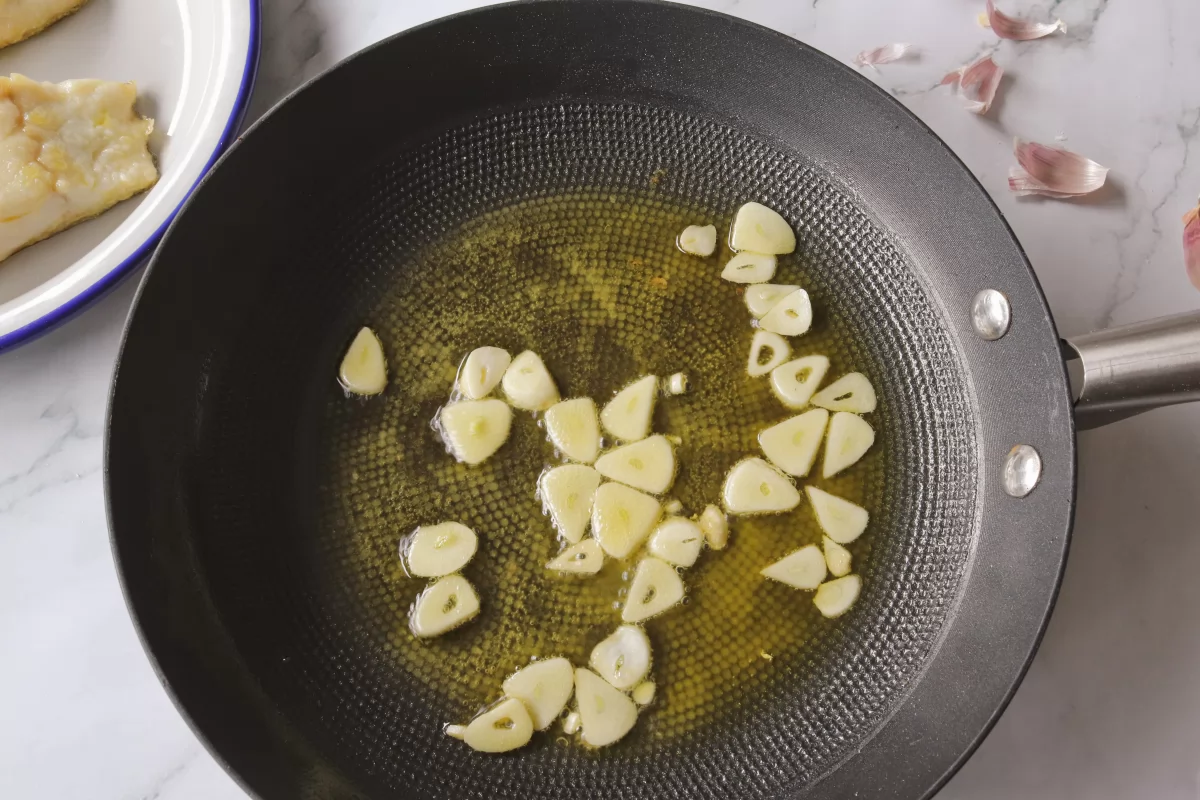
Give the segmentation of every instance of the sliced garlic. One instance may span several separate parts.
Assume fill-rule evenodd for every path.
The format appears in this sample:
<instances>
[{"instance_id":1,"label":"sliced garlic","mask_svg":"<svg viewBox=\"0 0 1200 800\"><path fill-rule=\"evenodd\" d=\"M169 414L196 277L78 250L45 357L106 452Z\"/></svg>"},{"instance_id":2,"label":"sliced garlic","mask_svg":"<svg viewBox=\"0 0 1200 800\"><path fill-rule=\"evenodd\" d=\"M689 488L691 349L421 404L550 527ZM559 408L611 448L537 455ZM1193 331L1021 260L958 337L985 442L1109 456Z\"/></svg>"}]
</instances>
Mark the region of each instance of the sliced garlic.
<instances>
[{"instance_id":1,"label":"sliced garlic","mask_svg":"<svg viewBox=\"0 0 1200 800\"><path fill-rule=\"evenodd\" d=\"M761 514L785 512L795 508L800 503L800 495L790 480L760 458L750 457L738 462L728 473L723 492L725 508L732 514Z\"/></svg>"},{"instance_id":2,"label":"sliced garlic","mask_svg":"<svg viewBox=\"0 0 1200 800\"><path fill-rule=\"evenodd\" d=\"M815 545L806 545L760 571L763 576L786 584L795 588L807 590L816 590L827 577L827 565L821 549Z\"/></svg>"},{"instance_id":3,"label":"sliced garlic","mask_svg":"<svg viewBox=\"0 0 1200 800\"><path fill-rule=\"evenodd\" d=\"M830 478L858 461L869 449L874 441L874 431L870 424L855 414L847 412L836 412L829 423L823 463L823 478Z\"/></svg>"},{"instance_id":4,"label":"sliced garlic","mask_svg":"<svg viewBox=\"0 0 1200 800\"><path fill-rule=\"evenodd\" d=\"M564 718L563 725L563 732L568 735L573 735L579 731L582 725L581 716L578 711L572 711Z\"/></svg>"},{"instance_id":5,"label":"sliced garlic","mask_svg":"<svg viewBox=\"0 0 1200 800\"><path fill-rule=\"evenodd\" d=\"M684 229L677 239L677 246L685 253L705 257L711 256L716 249L717 231L714 225L701 226L693 225Z\"/></svg>"},{"instance_id":6,"label":"sliced garlic","mask_svg":"<svg viewBox=\"0 0 1200 800\"><path fill-rule=\"evenodd\" d=\"M676 468L674 449L663 435L654 435L639 441L621 446L607 452L596 460L595 468L602 476L653 494L660 494L669 489L674 480Z\"/></svg>"},{"instance_id":7,"label":"sliced garlic","mask_svg":"<svg viewBox=\"0 0 1200 800\"><path fill-rule=\"evenodd\" d=\"M577 398L556 403L545 412L545 423L547 432L554 446L571 460L589 464L595 461L599 451L600 435L596 406L591 398Z\"/></svg>"},{"instance_id":8,"label":"sliced garlic","mask_svg":"<svg viewBox=\"0 0 1200 800\"><path fill-rule=\"evenodd\" d=\"M807 405L823 379L829 367L829 358L819 355L811 355L791 360L771 370L771 387L777 398L788 408L801 409Z\"/></svg>"},{"instance_id":9,"label":"sliced garlic","mask_svg":"<svg viewBox=\"0 0 1200 800\"><path fill-rule=\"evenodd\" d=\"M835 577L843 577L851 572L851 552L827 536L823 536L822 546L826 563L831 574Z\"/></svg>"},{"instance_id":10,"label":"sliced garlic","mask_svg":"<svg viewBox=\"0 0 1200 800\"><path fill-rule=\"evenodd\" d=\"M541 358L533 351L524 351L514 358L502 377L502 388L510 403L516 408L531 411L543 411L560 400L559 390Z\"/></svg>"},{"instance_id":11,"label":"sliced garlic","mask_svg":"<svg viewBox=\"0 0 1200 800\"><path fill-rule=\"evenodd\" d=\"M599 473L591 467L580 465L564 465L545 471L539 482L539 493L544 509L549 515L556 530L569 543L578 543L583 537L592 514L593 504L601 479Z\"/></svg>"},{"instance_id":12,"label":"sliced garlic","mask_svg":"<svg viewBox=\"0 0 1200 800\"><path fill-rule=\"evenodd\" d=\"M824 409L812 409L762 431L757 438L764 453L771 462L788 474L799 477L807 475L814 462L823 437L830 413Z\"/></svg>"},{"instance_id":13,"label":"sliced garlic","mask_svg":"<svg viewBox=\"0 0 1200 800\"><path fill-rule=\"evenodd\" d=\"M681 567L691 567L698 557L705 538L703 531L697 523L682 517L671 517L660 523L651 535L647 547L650 554Z\"/></svg>"},{"instance_id":14,"label":"sliced garlic","mask_svg":"<svg viewBox=\"0 0 1200 800\"><path fill-rule=\"evenodd\" d=\"M755 202L750 202L740 207L735 216L730 236L730 245L733 250L769 254L787 254L795 251L796 241L793 230L784 218L772 209Z\"/></svg>"},{"instance_id":15,"label":"sliced garlic","mask_svg":"<svg viewBox=\"0 0 1200 800\"><path fill-rule=\"evenodd\" d=\"M415 600L409 614L410 629L417 637L424 638L436 636L458 627L471 619L479 612L480 606L479 598L471 584L463 576L455 574L443 577L426 588Z\"/></svg>"},{"instance_id":16,"label":"sliced garlic","mask_svg":"<svg viewBox=\"0 0 1200 800\"><path fill-rule=\"evenodd\" d=\"M776 256L745 252L735 255L728 261L723 269L721 277L730 282L742 284L759 284L770 280L774 275L777 265Z\"/></svg>"},{"instance_id":17,"label":"sliced garlic","mask_svg":"<svg viewBox=\"0 0 1200 800\"><path fill-rule=\"evenodd\" d=\"M729 524L725 513L716 505L708 504L698 519L697 523L704 535L706 541L711 549L721 551L728 544L729 530Z\"/></svg>"},{"instance_id":18,"label":"sliced garlic","mask_svg":"<svg viewBox=\"0 0 1200 800\"><path fill-rule=\"evenodd\" d=\"M821 528L828 537L838 544L847 544L858 538L864 531L869 521L869 515L865 508L812 486L806 486L805 490Z\"/></svg>"},{"instance_id":19,"label":"sliced garlic","mask_svg":"<svg viewBox=\"0 0 1200 800\"><path fill-rule=\"evenodd\" d=\"M521 700L507 697L491 709L479 715L467 726L463 737L466 744L476 751L491 753L507 752L523 746L529 742L533 733L533 724L529 713Z\"/></svg>"},{"instance_id":20,"label":"sliced garlic","mask_svg":"<svg viewBox=\"0 0 1200 800\"><path fill-rule=\"evenodd\" d=\"M358 332L348 348L340 365L338 376L339 382L345 391L361 395L373 395L381 393L387 385L387 366L381 343L375 333L369 327L363 327Z\"/></svg>"},{"instance_id":21,"label":"sliced garlic","mask_svg":"<svg viewBox=\"0 0 1200 800\"><path fill-rule=\"evenodd\" d=\"M409 537L403 555L405 567L410 575L417 577L441 577L456 572L468 563L477 551L478 538L471 528L456 522L444 522L436 525L421 526Z\"/></svg>"},{"instance_id":22,"label":"sliced garlic","mask_svg":"<svg viewBox=\"0 0 1200 800\"><path fill-rule=\"evenodd\" d=\"M682 502L675 498L671 498L664 502L663 507L664 514L678 514L683 510L683 506Z\"/></svg>"},{"instance_id":23,"label":"sliced garlic","mask_svg":"<svg viewBox=\"0 0 1200 800\"><path fill-rule=\"evenodd\" d=\"M871 412L875 410L877 402L876 395L872 385L865 375L855 372L843 376L816 394L811 399L812 404L834 411L850 412L858 414Z\"/></svg>"},{"instance_id":24,"label":"sliced garlic","mask_svg":"<svg viewBox=\"0 0 1200 800\"><path fill-rule=\"evenodd\" d=\"M800 336L810 329L812 321L812 306L807 292L803 289L798 289L779 301L760 321L760 327L764 330L786 336Z\"/></svg>"},{"instance_id":25,"label":"sliced garlic","mask_svg":"<svg viewBox=\"0 0 1200 800\"><path fill-rule=\"evenodd\" d=\"M761 318L766 314L779 302L785 297L798 290L800 286L762 283L757 285L750 286L745 290L744 299L746 306L754 318Z\"/></svg>"},{"instance_id":26,"label":"sliced garlic","mask_svg":"<svg viewBox=\"0 0 1200 800\"><path fill-rule=\"evenodd\" d=\"M861 579L857 574L853 574L829 581L819 586L814 597L814 603L822 614L829 618L835 618L842 615L855 603L861 591Z\"/></svg>"},{"instance_id":27,"label":"sliced garlic","mask_svg":"<svg viewBox=\"0 0 1200 800\"><path fill-rule=\"evenodd\" d=\"M637 719L637 707L630 698L587 668L577 668L575 675L576 697L582 732L582 741L586 744L595 747L607 746L623 738L633 727Z\"/></svg>"},{"instance_id":28,"label":"sliced garlic","mask_svg":"<svg viewBox=\"0 0 1200 800\"><path fill-rule=\"evenodd\" d=\"M688 379L685 373L680 372L671 375L668 379L666 387L668 393L672 395L681 395L687 392L688 384Z\"/></svg>"},{"instance_id":29,"label":"sliced garlic","mask_svg":"<svg viewBox=\"0 0 1200 800\"><path fill-rule=\"evenodd\" d=\"M622 621L629 623L640 622L655 616L678 604L683 599L684 589L683 582L673 566L662 560L648 555L640 561L636 569L622 612Z\"/></svg>"},{"instance_id":30,"label":"sliced garlic","mask_svg":"<svg viewBox=\"0 0 1200 800\"><path fill-rule=\"evenodd\" d=\"M574 668L566 658L558 657L535 662L519 670L504 681L501 688L506 696L522 701L530 713L534 729L541 730L547 729L565 708L573 692L574 686Z\"/></svg>"},{"instance_id":31,"label":"sliced garlic","mask_svg":"<svg viewBox=\"0 0 1200 800\"><path fill-rule=\"evenodd\" d=\"M644 681L635 687L631 695L635 703L642 706L649 705L654 699L656 692L656 684L652 681Z\"/></svg>"},{"instance_id":32,"label":"sliced garlic","mask_svg":"<svg viewBox=\"0 0 1200 800\"><path fill-rule=\"evenodd\" d=\"M458 390L468 399L481 399L487 395L499 384L512 360L511 355L504 349L489 346L475 349L467 356L460 368L457 382Z\"/></svg>"},{"instance_id":33,"label":"sliced garlic","mask_svg":"<svg viewBox=\"0 0 1200 800\"><path fill-rule=\"evenodd\" d=\"M596 645L591 654L589 664L594 671L616 688L624 691L630 689L643 680L650 670L651 656L651 647L649 639L642 628L632 625L622 625L611 635Z\"/></svg>"},{"instance_id":34,"label":"sliced garlic","mask_svg":"<svg viewBox=\"0 0 1200 800\"><path fill-rule=\"evenodd\" d=\"M460 741L464 739L467 728L466 726L455 724L448 724L444 726L443 731L446 735L451 737Z\"/></svg>"},{"instance_id":35,"label":"sliced garlic","mask_svg":"<svg viewBox=\"0 0 1200 800\"><path fill-rule=\"evenodd\" d=\"M754 334L747 366L747 372L752 377L757 377L768 373L785 362L790 357L790 347L786 340L779 334L763 330L759 330ZM770 356L767 360L763 360L764 351L770 351Z\"/></svg>"},{"instance_id":36,"label":"sliced garlic","mask_svg":"<svg viewBox=\"0 0 1200 800\"><path fill-rule=\"evenodd\" d=\"M652 415L657 397L657 376L647 375L621 390L605 406L601 413L601 423L606 430L618 439L624 441L635 441L645 438L649 433Z\"/></svg>"},{"instance_id":37,"label":"sliced garlic","mask_svg":"<svg viewBox=\"0 0 1200 800\"><path fill-rule=\"evenodd\" d=\"M594 539L588 538L563 550L559 555L546 564L546 568L557 571L576 574L597 574L603 566L604 556L602 548Z\"/></svg>"},{"instance_id":38,"label":"sliced garlic","mask_svg":"<svg viewBox=\"0 0 1200 800\"><path fill-rule=\"evenodd\" d=\"M644 542L661 515L661 506L655 498L619 483L610 482L602 485L596 492L591 522L593 535L605 552L616 558L625 558Z\"/></svg>"},{"instance_id":39,"label":"sliced garlic","mask_svg":"<svg viewBox=\"0 0 1200 800\"><path fill-rule=\"evenodd\" d=\"M503 401L492 399L479 400L468 400L450 404L442 408L439 415L439 427L447 444L456 459L470 465L476 465L486 460L502 446L508 437L511 425L512 411Z\"/></svg>"}]
</instances>

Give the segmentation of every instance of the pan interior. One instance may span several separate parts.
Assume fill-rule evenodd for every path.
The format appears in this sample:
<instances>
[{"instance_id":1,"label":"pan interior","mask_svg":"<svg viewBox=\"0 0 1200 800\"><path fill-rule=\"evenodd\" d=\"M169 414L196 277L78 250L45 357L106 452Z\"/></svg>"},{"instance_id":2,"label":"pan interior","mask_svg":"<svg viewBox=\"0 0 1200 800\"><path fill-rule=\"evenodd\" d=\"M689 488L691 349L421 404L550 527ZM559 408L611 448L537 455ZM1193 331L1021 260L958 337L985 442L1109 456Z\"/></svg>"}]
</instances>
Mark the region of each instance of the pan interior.
<instances>
[{"instance_id":1,"label":"pan interior","mask_svg":"<svg viewBox=\"0 0 1200 800\"><path fill-rule=\"evenodd\" d=\"M406 147L328 195L309 200L310 216L271 270L279 279L208 368L190 493L196 567L241 663L295 735L356 791L411 797L728 797L732 779L740 796L765 797L805 787L863 744L916 679L947 620L964 574L976 520L976 445L967 382L949 329L904 254L844 187L820 169L722 123L662 107L600 103L539 105L471 121ZM818 324L794 349L832 357L831 378L855 368L871 376L879 393L878 444L861 468L819 485L865 503L874 517L866 537L851 547L866 588L855 611L834 623L818 617L808 595L754 578L760 566L820 537L809 511L736 524L728 551L708 554L687 575L689 606L649 625L660 695L628 740L597 755L544 734L516 755L482 758L439 732L496 697L503 677L532 656L567 655L578 663L619 621L611 604L622 577L616 565L591 583L548 580L542 565L558 548L532 490L551 451L530 415L517 412L509 445L479 469L455 466L429 429L464 353L483 344L541 352L565 396L605 398L640 374L688 371L694 388L686 397L661 401L655 429L683 437L678 495L690 514L716 498L721 476L740 456L757 453L756 431L787 416L764 383L741 375L752 332L737 289L717 278L723 259L694 260L675 251L673 237L685 224L713 222L724 232L736 207L751 199L778 209L798 230L798 254L783 258L776 282L802 284L812 294ZM466 573L480 589L485 612L470 626L433 642L414 643L407 632L406 609L423 584L405 577L395 554L399 538L414 526L456 518L479 530L482 549ZM379 331L389 358L391 386L381 399L347 400L333 380L341 350L362 323Z\"/></svg>"}]
</instances>

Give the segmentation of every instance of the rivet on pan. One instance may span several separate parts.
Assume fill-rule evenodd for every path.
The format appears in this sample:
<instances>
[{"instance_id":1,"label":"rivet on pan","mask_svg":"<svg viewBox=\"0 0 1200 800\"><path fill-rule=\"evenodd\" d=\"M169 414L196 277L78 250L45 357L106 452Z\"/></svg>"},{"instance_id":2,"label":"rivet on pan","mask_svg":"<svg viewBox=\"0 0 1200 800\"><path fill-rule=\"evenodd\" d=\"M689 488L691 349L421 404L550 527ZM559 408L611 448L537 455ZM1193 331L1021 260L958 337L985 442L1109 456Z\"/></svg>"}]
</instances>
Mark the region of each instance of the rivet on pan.
<instances>
[{"instance_id":1,"label":"rivet on pan","mask_svg":"<svg viewBox=\"0 0 1200 800\"><path fill-rule=\"evenodd\" d=\"M1002 337L1008 332L1011 321L1011 311L1009 301L1005 295L995 289L986 289L981 291L975 296L972 306L972 320L975 330L981 338L990 341L996 340Z\"/></svg>"},{"instance_id":2,"label":"rivet on pan","mask_svg":"<svg viewBox=\"0 0 1200 800\"><path fill-rule=\"evenodd\" d=\"M1021 444L1012 448L1006 457L1003 469L1002 479L1005 491L1013 497L1025 497L1034 489L1040 480L1042 466L1039 454L1032 446Z\"/></svg>"}]
</instances>

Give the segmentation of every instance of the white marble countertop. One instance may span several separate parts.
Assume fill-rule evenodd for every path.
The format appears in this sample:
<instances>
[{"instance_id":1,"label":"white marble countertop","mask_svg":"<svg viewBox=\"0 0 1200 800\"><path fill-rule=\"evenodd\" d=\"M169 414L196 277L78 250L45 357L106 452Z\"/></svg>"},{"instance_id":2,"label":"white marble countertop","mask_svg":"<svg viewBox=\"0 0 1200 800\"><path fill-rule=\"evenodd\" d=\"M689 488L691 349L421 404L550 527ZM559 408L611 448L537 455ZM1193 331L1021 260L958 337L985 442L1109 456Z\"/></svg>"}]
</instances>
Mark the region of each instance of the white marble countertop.
<instances>
[{"instance_id":1,"label":"white marble countertop","mask_svg":"<svg viewBox=\"0 0 1200 800\"><path fill-rule=\"evenodd\" d=\"M1004 9L1063 17L1068 32L1043 41L999 44L996 59L1010 75L989 118L970 115L946 89L935 88L941 76L998 41L975 21L983 0L706 0L701 3L781 30L847 61L862 49L902 40L922 47L919 61L885 66L871 77L893 91L957 151L998 201L1030 255L1064 335L1200 307L1200 296L1186 281L1180 248L1181 218L1200 189L1200 9L1196 0L1007 2ZM245 797L183 724L144 658L121 597L107 541L101 473L102 430L110 375L134 280L79 318L31 345L0 356L0 796L10 800L215 800ZM1195 800L1200 797L1200 550L1200 405L1157 411L1081 436L1079 508L1071 557L1058 607L1039 655L1008 712L940 799ZM300 82L376 39L429 19L481 4L469 0L265 0L264 54L255 114ZM1056 139L1112 168L1114 191L1105 202L1066 203L1012 198L1005 181L1015 135L1052 143Z\"/></svg>"}]
</instances>

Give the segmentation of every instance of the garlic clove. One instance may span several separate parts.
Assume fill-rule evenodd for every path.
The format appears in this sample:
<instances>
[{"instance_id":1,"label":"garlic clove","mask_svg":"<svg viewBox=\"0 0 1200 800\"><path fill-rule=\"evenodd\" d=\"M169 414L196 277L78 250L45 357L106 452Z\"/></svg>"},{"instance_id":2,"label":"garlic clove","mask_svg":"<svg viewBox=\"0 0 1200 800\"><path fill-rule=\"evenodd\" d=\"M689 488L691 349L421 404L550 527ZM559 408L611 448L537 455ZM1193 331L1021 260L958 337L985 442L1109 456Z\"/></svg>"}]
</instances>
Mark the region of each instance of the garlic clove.
<instances>
[{"instance_id":1,"label":"garlic clove","mask_svg":"<svg viewBox=\"0 0 1200 800\"><path fill-rule=\"evenodd\" d=\"M830 618L835 618L845 613L857 600L861 591L861 579L856 573L825 582L819 586L814 597L814 603L824 616Z\"/></svg>"},{"instance_id":2,"label":"garlic clove","mask_svg":"<svg viewBox=\"0 0 1200 800\"><path fill-rule=\"evenodd\" d=\"M660 523L651 535L647 547L650 554L681 567L691 567L699 556L705 537L703 532L697 523L682 517L671 517Z\"/></svg>"},{"instance_id":3,"label":"garlic clove","mask_svg":"<svg viewBox=\"0 0 1200 800\"><path fill-rule=\"evenodd\" d=\"M760 458L750 457L738 462L727 475L723 492L725 508L732 514L756 514L779 513L794 509L800 503L800 495L790 480Z\"/></svg>"},{"instance_id":4,"label":"garlic clove","mask_svg":"<svg viewBox=\"0 0 1200 800\"><path fill-rule=\"evenodd\" d=\"M821 528L830 539L839 544L847 544L858 538L864 531L869 521L869 515L865 508L812 486L806 486L805 490Z\"/></svg>"},{"instance_id":5,"label":"garlic clove","mask_svg":"<svg viewBox=\"0 0 1200 800\"><path fill-rule=\"evenodd\" d=\"M492 708L476 717L465 729L463 739L468 746L479 752L496 753L507 752L523 746L529 742L533 733L533 724L529 713L522 701L515 698L506 698Z\"/></svg>"},{"instance_id":6,"label":"garlic clove","mask_svg":"<svg viewBox=\"0 0 1200 800\"><path fill-rule=\"evenodd\" d=\"M711 256L716 249L717 237L717 231L714 225L701 226L693 225L684 229L677 238L677 245L682 252L689 254L704 257Z\"/></svg>"},{"instance_id":7,"label":"garlic clove","mask_svg":"<svg viewBox=\"0 0 1200 800\"><path fill-rule=\"evenodd\" d=\"M471 584L463 576L455 574L443 577L433 583L417 596L410 611L409 618L410 629L419 639L436 636L458 627L471 619L479 612L480 606L479 598Z\"/></svg>"},{"instance_id":8,"label":"garlic clove","mask_svg":"<svg viewBox=\"0 0 1200 800\"><path fill-rule=\"evenodd\" d=\"M572 711L564 718L563 725L563 732L568 735L573 735L581 729L582 725L582 721L581 716L578 711Z\"/></svg>"},{"instance_id":9,"label":"garlic clove","mask_svg":"<svg viewBox=\"0 0 1200 800\"><path fill-rule=\"evenodd\" d=\"M534 730L543 730L549 727L565 708L574 690L574 668L566 658L558 657L535 662L519 670L504 681L501 688L506 696L522 701L529 712Z\"/></svg>"},{"instance_id":10,"label":"garlic clove","mask_svg":"<svg viewBox=\"0 0 1200 800\"><path fill-rule=\"evenodd\" d=\"M649 433L652 415L657 397L657 376L647 375L621 390L605 406L601 413L601 423L606 430L618 439L624 441L635 441L645 438Z\"/></svg>"},{"instance_id":11,"label":"garlic clove","mask_svg":"<svg viewBox=\"0 0 1200 800\"><path fill-rule=\"evenodd\" d=\"M808 293L803 289L797 289L777 303L770 311L761 318L760 327L764 330L786 336L798 336L808 332L812 323L812 307Z\"/></svg>"},{"instance_id":12,"label":"garlic clove","mask_svg":"<svg viewBox=\"0 0 1200 800\"><path fill-rule=\"evenodd\" d=\"M669 394L678 396L686 393L688 386L688 376L681 372L670 375L665 386L666 390Z\"/></svg>"},{"instance_id":13,"label":"garlic clove","mask_svg":"<svg viewBox=\"0 0 1200 800\"><path fill-rule=\"evenodd\" d=\"M822 545L826 563L831 574L835 577L843 577L851 572L851 552L827 536L824 535Z\"/></svg>"},{"instance_id":14,"label":"garlic clove","mask_svg":"<svg viewBox=\"0 0 1200 800\"><path fill-rule=\"evenodd\" d=\"M777 333L760 330L754 334L747 366L747 373L752 377L757 377L768 373L785 362L790 357L790 346L786 340ZM764 360L764 356L769 353L769 357Z\"/></svg>"},{"instance_id":15,"label":"garlic clove","mask_svg":"<svg viewBox=\"0 0 1200 800\"><path fill-rule=\"evenodd\" d=\"M725 513L716 505L708 504L696 522L704 535L706 541L711 549L721 551L728 544L729 530L729 524Z\"/></svg>"},{"instance_id":16,"label":"garlic clove","mask_svg":"<svg viewBox=\"0 0 1200 800\"><path fill-rule=\"evenodd\" d=\"M642 628L632 625L622 625L611 635L596 645L591 654L589 664L592 669L614 687L623 691L631 689L646 677L650 669L651 657L651 647L649 639Z\"/></svg>"},{"instance_id":17,"label":"garlic clove","mask_svg":"<svg viewBox=\"0 0 1200 800\"><path fill-rule=\"evenodd\" d=\"M490 393L500 382L512 361L511 355L504 349L489 346L477 348L470 353L464 361L460 369L457 381L458 390L468 399L481 399Z\"/></svg>"},{"instance_id":18,"label":"garlic clove","mask_svg":"<svg viewBox=\"0 0 1200 800\"><path fill-rule=\"evenodd\" d=\"M865 375L855 372L843 376L811 397L811 404L831 410L860 414L874 411L877 403L875 392L872 385Z\"/></svg>"},{"instance_id":19,"label":"garlic clove","mask_svg":"<svg viewBox=\"0 0 1200 800\"><path fill-rule=\"evenodd\" d=\"M821 549L815 545L806 545L760 571L763 576L786 584L798 589L809 590L816 590L827 577L827 565Z\"/></svg>"},{"instance_id":20,"label":"garlic clove","mask_svg":"<svg viewBox=\"0 0 1200 800\"><path fill-rule=\"evenodd\" d=\"M874 431L870 424L855 414L847 412L836 412L829 423L822 473L824 478L830 478L858 461L869 449L874 441Z\"/></svg>"},{"instance_id":21,"label":"garlic clove","mask_svg":"<svg viewBox=\"0 0 1200 800\"><path fill-rule=\"evenodd\" d=\"M776 397L787 407L793 409L802 409L807 405L823 379L829 367L829 358L819 355L812 355L795 359L782 364L771 371L771 386Z\"/></svg>"},{"instance_id":22,"label":"garlic clove","mask_svg":"<svg viewBox=\"0 0 1200 800\"><path fill-rule=\"evenodd\" d=\"M784 218L774 210L755 202L750 202L740 207L736 213L730 236L730 247L736 251L747 251L766 254L788 254L795 250L796 240L793 230Z\"/></svg>"},{"instance_id":23,"label":"garlic clove","mask_svg":"<svg viewBox=\"0 0 1200 800\"><path fill-rule=\"evenodd\" d=\"M449 449L456 459L470 465L476 465L483 462L498 450L508 438L511 425L512 411L503 401L493 399L461 401L444 406L439 413L439 428Z\"/></svg>"},{"instance_id":24,"label":"garlic clove","mask_svg":"<svg viewBox=\"0 0 1200 800\"><path fill-rule=\"evenodd\" d=\"M560 397L558 389L541 358L533 351L524 351L514 358L503 376L501 384L504 392L510 402L515 408L532 411L543 411L559 401Z\"/></svg>"},{"instance_id":25,"label":"garlic clove","mask_svg":"<svg viewBox=\"0 0 1200 800\"><path fill-rule=\"evenodd\" d=\"M538 492L545 510L559 534L569 543L578 543L583 537L592 514L594 499L601 480L599 473L591 467L580 465L563 465L546 471L539 480Z\"/></svg>"},{"instance_id":26,"label":"garlic clove","mask_svg":"<svg viewBox=\"0 0 1200 800\"><path fill-rule=\"evenodd\" d=\"M344 390L351 393L362 395L373 395L381 393L387 385L387 366L381 343L376 334L369 327L363 327L358 332L345 353L339 368L338 379Z\"/></svg>"},{"instance_id":27,"label":"garlic clove","mask_svg":"<svg viewBox=\"0 0 1200 800\"><path fill-rule=\"evenodd\" d=\"M619 483L610 482L600 486L596 493L591 522L593 535L605 552L616 558L624 558L632 553L646 539L661 515L661 506L655 498Z\"/></svg>"},{"instance_id":28,"label":"garlic clove","mask_svg":"<svg viewBox=\"0 0 1200 800\"><path fill-rule=\"evenodd\" d=\"M635 571L622 612L622 621L629 623L637 623L658 615L679 603L683 599L684 589L683 582L673 566L663 560L650 556L641 559Z\"/></svg>"},{"instance_id":29,"label":"garlic clove","mask_svg":"<svg viewBox=\"0 0 1200 800\"><path fill-rule=\"evenodd\" d=\"M790 475L801 477L807 475L815 460L830 414L824 409L812 409L760 432L758 439L760 446L770 462Z\"/></svg>"},{"instance_id":30,"label":"garlic clove","mask_svg":"<svg viewBox=\"0 0 1200 800\"><path fill-rule=\"evenodd\" d=\"M577 668L575 673L576 699L581 725L583 743L593 747L604 747L621 739L632 729L637 719L637 707L630 698L587 668Z\"/></svg>"},{"instance_id":31,"label":"garlic clove","mask_svg":"<svg viewBox=\"0 0 1200 800\"><path fill-rule=\"evenodd\" d=\"M631 695L634 702L641 706L649 705L654 699L656 692L656 684L652 681L644 681L636 686L633 690Z\"/></svg>"},{"instance_id":32,"label":"garlic clove","mask_svg":"<svg viewBox=\"0 0 1200 800\"><path fill-rule=\"evenodd\" d=\"M722 278L733 283L746 284L760 284L770 280L774 275L777 265L777 260L775 256L748 252L734 255L726 264L721 274Z\"/></svg>"},{"instance_id":33,"label":"garlic clove","mask_svg":"<svg viewBox=\"0 0 1200 800\"><path fill-rule=\"evenodd\" d=\"M785 297L798 290L800 286L762 283L747 287L744 296L745 303L752 316L760 319Z\"/></svg>"},{"instance_id":34,"label":"garlic clove","mask_svg":"<svg viewBox=\"0 0 1200 800\"><path fill-rule=\"evenodd\" d=\"M445 522L434 525L421 526L407 539L402 555L406 569L410 575L417 577L441 577L458 571L469 562L477 551L478 537L471 528L456 522Z\"/></svg>"},{"instance_id":35,"label":"garlic clove","mask_svg":"<svg viewBox=\"0 0 1200 800\"><path fill-rule=\"evenodd\" d=\"M552 560L546 564L546 568L564 573L595 575L603 567L604 555L602 548L594 539L588 538L568 547Z\"/></svg>"},{"instance_id":36,"label":"garlic clove","mask_svg":"<svg viewBox=\"0 0 1200 800\"><path fill-rule=\"evenodd\" d=\"M568 458L574 461L589 464L596 460L600 445L600 433L596 406L591 398L577 398L559 402L547 409L545 416L546 430L554 446Z\"/></svg>"},{"instance_id":37,"label":"garlic clove","mask_svg":"<svg viewBox=\"0 0 1200 800\"><path fill-rule=\"evenodd\" d=\"M602 476L653 494L660 494L669 489L675 477L676 467L674 449L663 435L654 435L639 441L621 446L607 452L596 461L595 468Z\"/></svg>"}]
</instances>

